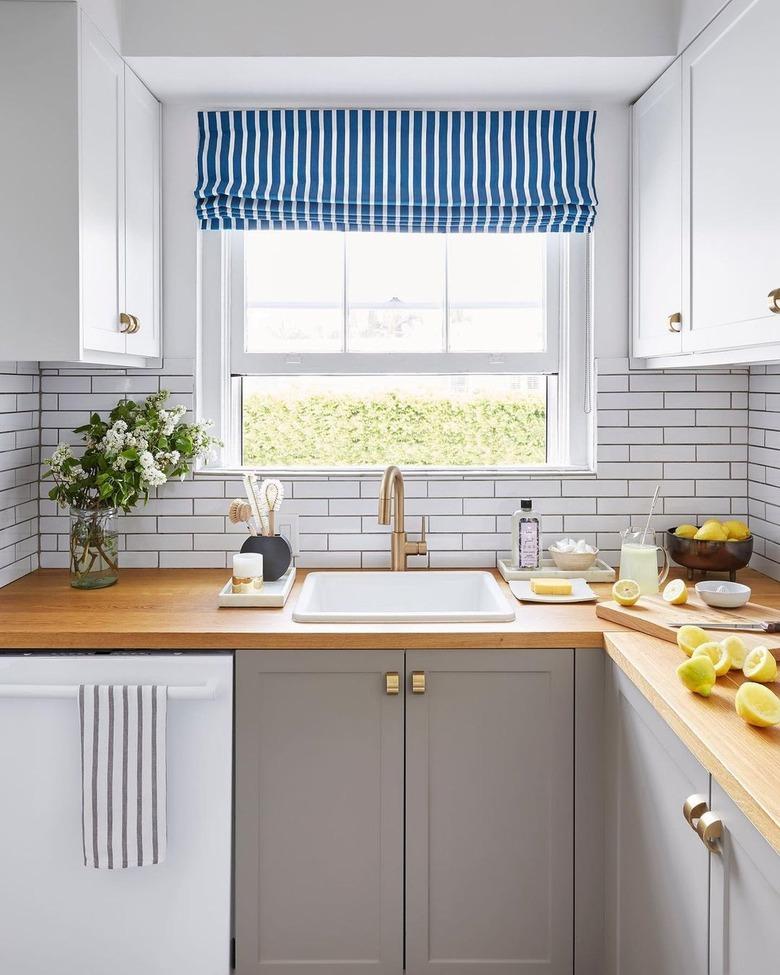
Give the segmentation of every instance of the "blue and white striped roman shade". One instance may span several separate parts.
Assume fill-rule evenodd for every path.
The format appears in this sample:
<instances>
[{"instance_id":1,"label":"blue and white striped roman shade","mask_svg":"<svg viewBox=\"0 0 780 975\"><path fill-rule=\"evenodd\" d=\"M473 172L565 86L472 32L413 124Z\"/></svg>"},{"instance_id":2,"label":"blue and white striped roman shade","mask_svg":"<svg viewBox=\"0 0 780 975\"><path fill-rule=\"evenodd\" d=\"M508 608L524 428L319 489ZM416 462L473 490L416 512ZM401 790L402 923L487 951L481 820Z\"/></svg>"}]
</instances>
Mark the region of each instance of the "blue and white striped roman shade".
<instances>
[{"instance_id":1,"label":"blue and white striped roman shade","mask_svg":"<svg viewBox=\"0 0 780 975\"><path fill-rule=\"evenodd\" d=\"M595 112L565 110L471 111L270 109L251 111L211 111L199 113L198 183L195 191L197 216L203 229L310 229L372 231L478 232L588 232L594 223L597 201L594 185L594 142Z\"/></svg>"}]
</instances>

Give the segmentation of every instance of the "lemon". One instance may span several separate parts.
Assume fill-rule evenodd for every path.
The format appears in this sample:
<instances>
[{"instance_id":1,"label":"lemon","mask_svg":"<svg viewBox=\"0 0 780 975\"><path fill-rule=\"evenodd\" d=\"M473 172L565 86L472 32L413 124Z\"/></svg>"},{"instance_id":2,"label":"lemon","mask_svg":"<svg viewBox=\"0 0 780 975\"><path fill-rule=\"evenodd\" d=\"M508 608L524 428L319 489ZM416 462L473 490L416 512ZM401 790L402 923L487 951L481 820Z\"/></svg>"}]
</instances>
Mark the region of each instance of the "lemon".
<instances>
[{"instance_id":1,"label":"lemon","mask_svg":"<svg viewBox=\"0 0 780 975\"><path fill-rule=\"evenodd\" d=\"M636 581L629 579L623 579L616 581L612 588L612 593L613 597L618 604L622 606L632 606L638 601L640 594L640 588Z\"/></svg>"},{"instance_id":2,"label":"lemon","mask_svg":"<svg viewBox=\"0 0 780 975\"><path fill-rule=\"evenodd\" d=\"M680 605L685 604L688 600L688 591L684 582L681 578L669 582L665 587L662 594L662 598L671 605Z\"/></svg>"},{"instance_id":3,"label":"lemon","mask_svg":"<svg viewBox=\"0 0 780 975\"><path fill-rule=\"evenodd\" d=\"M704 630L697 626L693 625L685 625L680 627L677 633L677 641L678 647L690 657L693 655L693 651L700 645L709 641L709 636Z\"/></svg>"},{"instance_id":4,"label":"lemon","mask_svg":"<svg viewBox=\"0 0 780 975\"><path fill-rule=\"evenodd\" d=\"M736 635L732 635L727 637L722 641L722 645L727 649L730 657L732 670L741 670L744 664L747 653L747 649L743 639Z\"/></svg>"},{"instance_id":5,"label":"lemon","mask_svg":"<svg viewBox=\"0 0 780 975\"><path fill-rule=\"evenodd\" d=\"M730 520L722 523L722 527L727 533L729 540L745 540L751 535L750 530L747 524L738 520Z\"/></svg>"},{"instance_id":6,"label":"lemon","mask_svg":"<svg viewBox=\"0 0 780 975\"><path fill-rule=\"evenodd\" d=\"M768 688L762 684L747 682L740 686L735 697L735 708L738 715L749 724L759 727L767 727L780 724L780 699Z\"/></svg>"},{"instance_id":7,"label":"lemon","mask_svg":"<svg viewBox=\"0 0 780 975\"><path fill-rule=\"evenodd\" d=\"M730 670L731 664L729 653L722 643L711 641L707 641L694 649L693 654L694 657L704 655L708 656L711 660L713 664L716 676L723 676Z\"/></svg>"},{"instance_id":8,"label":"lemon","mask_svg":"<svg viewBox=\"0 0 780 975\"><path fill-rule=\"evenodd\" d=\"M712 662L707 655L698 655L682 662L677 668L677 675L686 688L705 697L710 696L711 691L716 682L716 673Z\"/></svg>"},{"instance_id":9,"label":"lemon","mask_svg":"<svg viewBox=\"0 0 780 975\"><path fill-rule=\"evenodd\" d=\"M711 518L707 519L703 522L701 527L704 527L708 525L721 525L721 522L717 519Z\"/></svg>"},{"instance_id":10,"label":"lemon","mask_svg":"<svg viewBox=\"0 0 780 975\"><path fill-rule=\"evenodd\" d=\"M760 646L755 648L748 653L743 666L744 676L749 680L764 683L774 681L777 675L777 664L771 652L765 647Z\"/></svg>"},{"instance_id":11,"label":"lemon","mask_svg":"<svg viewBox=\"0 0 780 975\"><path fill-rule=\"evenodd\" d=\"M693 525L684 524L677 527L674 533L676 536L684 538L693 538L697 531L697 527Z\"/></svg>"},{"instance_id":12,"label":"lemon","mask_svg":"<svg viewBox=\"0 0 780 975\"><path fill-rule=\"evenodd\" d=\"M694 536L695 540L708 541L726 541L728 536L726 532L719 522L707 522L698 530Z\"/></svg>"}]
</instances>

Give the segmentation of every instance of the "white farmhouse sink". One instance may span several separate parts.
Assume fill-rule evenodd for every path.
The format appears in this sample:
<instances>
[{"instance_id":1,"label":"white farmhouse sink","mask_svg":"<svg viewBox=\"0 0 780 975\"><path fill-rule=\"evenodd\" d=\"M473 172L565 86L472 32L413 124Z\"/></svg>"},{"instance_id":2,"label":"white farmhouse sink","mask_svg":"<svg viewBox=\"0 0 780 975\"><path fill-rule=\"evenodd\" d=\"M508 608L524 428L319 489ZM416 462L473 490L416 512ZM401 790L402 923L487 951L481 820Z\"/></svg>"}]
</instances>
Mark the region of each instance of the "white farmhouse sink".
<instances>
[{"instance_id":1,"label":"white farmhouse sink","mask_svg":"<svg viewBox=\"0 0 780 975\"><path fill-rule=\"evenodd\" d=\"M515 620L515 613L490 573L482 571L443 571L357 572L314 572L307 576L293 613L293 620L300 623L421 622L502 622Z\"/></svg>"}]
</instances>

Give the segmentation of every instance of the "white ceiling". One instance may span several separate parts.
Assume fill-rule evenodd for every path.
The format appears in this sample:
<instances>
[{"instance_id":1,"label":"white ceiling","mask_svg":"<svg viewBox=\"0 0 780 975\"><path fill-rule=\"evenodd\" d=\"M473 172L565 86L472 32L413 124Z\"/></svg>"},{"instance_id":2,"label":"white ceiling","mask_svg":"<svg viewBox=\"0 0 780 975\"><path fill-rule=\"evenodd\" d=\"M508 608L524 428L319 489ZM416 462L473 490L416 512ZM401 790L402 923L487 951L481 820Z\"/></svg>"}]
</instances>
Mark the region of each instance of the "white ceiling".
<instances>
[{"instance_id":1,"label":"white ceiling","mask_svg":"<svg viewBox=\"0 0 780 975\"><path fill-rule=\"evenodd\" d=\"M234 107L299 105L309 107L393 107L466 108L543 105L552 108L575 100L578 107L588 107L588 103L631 102L670 64L671 56L506 58L479 57L127 57L131 66L161 100L171 103L187 103L205 107Z\"/></svg>"}]
</instances>

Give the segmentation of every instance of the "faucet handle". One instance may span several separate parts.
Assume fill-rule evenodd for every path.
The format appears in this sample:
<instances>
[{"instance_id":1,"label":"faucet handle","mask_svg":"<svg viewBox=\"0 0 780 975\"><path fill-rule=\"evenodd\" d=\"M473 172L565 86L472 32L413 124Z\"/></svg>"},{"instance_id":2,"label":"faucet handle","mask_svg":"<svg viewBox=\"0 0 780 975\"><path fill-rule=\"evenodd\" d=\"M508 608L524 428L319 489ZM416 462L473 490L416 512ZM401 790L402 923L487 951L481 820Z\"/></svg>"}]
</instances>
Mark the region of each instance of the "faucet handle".
<instances>
[{"instance_id":1,"label":"faucet handle","mask_svg":"<svg viewBox=\"0 0 780 975\"><path fill-rule=\"evenodd\" d=\"M421 518L421 526L420 539L418 543L418 554L423 555L427 554L428 549L427 544L427 536L426 532L427 516L423 515Z\"/></svg>"}]
</instances>

